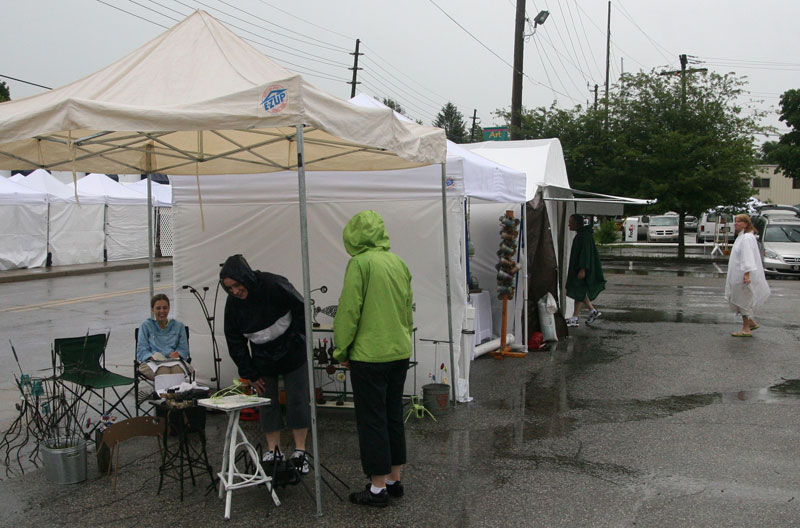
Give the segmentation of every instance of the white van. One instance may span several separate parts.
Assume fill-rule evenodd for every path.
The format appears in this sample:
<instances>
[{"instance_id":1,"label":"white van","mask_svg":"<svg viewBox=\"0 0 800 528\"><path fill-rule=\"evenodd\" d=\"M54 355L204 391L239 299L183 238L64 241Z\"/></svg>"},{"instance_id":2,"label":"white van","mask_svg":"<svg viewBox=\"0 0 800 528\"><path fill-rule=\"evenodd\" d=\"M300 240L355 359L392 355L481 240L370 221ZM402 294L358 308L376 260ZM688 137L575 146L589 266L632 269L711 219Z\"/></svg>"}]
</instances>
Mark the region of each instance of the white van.
<instances>
[{"instance_id":1,"label":"white van","mask_svg":"<svg viewBox=\"0 0 800 528\"><path fill-rule=\"evenodd\" d=\"M734 215L726 213L709 212L702 214L697 224L696 243L709 242L713 242L715 238L715 233L718 233L718 240L722 241L727 233L728 242L733 242L735 235L733 223Z\"/></svg>"}]
</instances>

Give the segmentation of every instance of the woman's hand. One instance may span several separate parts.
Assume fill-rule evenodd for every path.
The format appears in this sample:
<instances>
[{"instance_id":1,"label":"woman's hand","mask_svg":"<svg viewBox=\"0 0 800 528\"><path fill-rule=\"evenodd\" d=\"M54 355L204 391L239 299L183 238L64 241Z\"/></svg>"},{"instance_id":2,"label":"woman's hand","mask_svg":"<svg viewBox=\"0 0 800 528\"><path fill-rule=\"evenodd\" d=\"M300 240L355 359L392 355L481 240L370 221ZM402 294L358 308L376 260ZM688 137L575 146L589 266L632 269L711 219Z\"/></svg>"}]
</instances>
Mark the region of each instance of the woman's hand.
<instances>
[{"instance_id":1,"label":"woman's hand","mask_svg":"<svg viewBox=\"0 0 800 528\"><path fill-rule=\"evenodd\" d=\"M585 278L586 274L586 272L584 268L580 268L577 274L577 278L580 280L582 280Z\"/></svg>"},{"instance_id":2,"label":"woman's hand","mask_svg":"<svg viewBox=\"0 0 800 528\"><path fill-rule=\"evenodd\" d=\"M745 271L743 281L745 285L750 284L750 276L749 272L746 272Z\"/></svg>"},{"instance_id":3,"label":"woman's hand","mask_svg":"<svg viewBox=\"0 0 800 528\"><path fill-rule=\"evenodd\" d=\"M172 358L176 359L180 358L180 355L178 351L176 350L175 350L171 352L169 357Z\"/></svg>"}]
</instances>

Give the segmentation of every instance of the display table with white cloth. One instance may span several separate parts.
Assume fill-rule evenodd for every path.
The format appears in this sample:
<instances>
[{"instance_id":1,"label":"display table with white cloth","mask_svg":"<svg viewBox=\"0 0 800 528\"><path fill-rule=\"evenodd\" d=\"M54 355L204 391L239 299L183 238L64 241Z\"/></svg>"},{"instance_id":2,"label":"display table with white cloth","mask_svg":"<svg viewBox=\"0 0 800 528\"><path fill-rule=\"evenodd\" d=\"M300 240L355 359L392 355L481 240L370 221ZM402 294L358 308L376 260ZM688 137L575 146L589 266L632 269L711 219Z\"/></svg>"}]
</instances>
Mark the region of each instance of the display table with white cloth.
<instances>
[{"instance_id":1,"label":"display table with white cloth","mask_svg":"<svg viewBox=\"0 0 800 528\"><path fill-rule=\"evenodd\" d=\"M232 490L258 485L264 483L269 491L276 506L280 506L280 502L274 490L271 477L267 476L262 467L260 459L256 450L246 437L239 424L241 409L258 407L267 405L272 401L268 398L243 395L233 395L217 398L198 399L198 405L226 412L228 419L221 472L217 473L220 478L219 497L222 498L223 491L227 492L224 518L229 521L230 517ZM243 447L246 451L255 468L253 474L243 473L237 469L235 464L236 452L239 447Z\"/></svg>"},{"instance_id":2,"label":"display table with white cloth","mask_svg":"<svg viewBox=\"0 0 800 528\"><path fill-rule=\"evenodd\" d=\"M470 299L475 309L475 317L474 322L475 330L475 336L474 343L476 347L483 342L492 338L492 318L491 299L489 291L485 290L479 293L470 293Z\"/></svg>"}]
</instances>

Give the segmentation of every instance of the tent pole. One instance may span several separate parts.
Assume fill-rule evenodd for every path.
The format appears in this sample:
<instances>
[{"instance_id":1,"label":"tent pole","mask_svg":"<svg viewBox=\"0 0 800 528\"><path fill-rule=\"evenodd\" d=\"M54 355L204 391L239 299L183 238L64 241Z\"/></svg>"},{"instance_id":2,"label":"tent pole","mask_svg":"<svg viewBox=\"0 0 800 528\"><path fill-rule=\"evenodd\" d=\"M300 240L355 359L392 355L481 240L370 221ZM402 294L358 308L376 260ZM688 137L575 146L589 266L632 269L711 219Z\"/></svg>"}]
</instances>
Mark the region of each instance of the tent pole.
<instances>
[{"instance_id":1,"label":"tent pole","mask_svg":"<svg viewBox=\"0 0 800 528\"><path fill-rule=\"evenodd\" d=\"M148 259L149 281L149 289L150 299L152 299L154 292L154 278L153 223L152 194L152 184L151 180L152 164L152 156L153 146L152 142L146 146L145 161L147 177L147 206L148 228Z\"/></svg>"},{"instance_id":2,"label":"tent pole","mask_svg":"<svg viewBox=\"0 0 800 528\"><path fill-rule=\"evenodd\" d=\"M449 257L448 228L447 217L446 186L447 184L446 165L444 161L441 165L442 176L441 181L442 205L443 215L442 213L444 240L445 285L446 287L448 330L448 336L450 360L450 374L452 401L456 403L456 374L454 356L454 342L453 331L452 308ZM462 349L461 354L465 353Z\"/></svg>"},{"instance_id":3,"label":"tent pole","mask_svg":"<svg viewBox=\"0 0 800 528\"><path fill-rule=\"evenodd\" d=\"M312 315L310 301L310 264L308 244L306 189L304 161L303 157L304 153L303 124L296 126L297 149L299 202L303 281L303 289L305 322L307 369L309 380L309 389L311 412L311 426L316 502L316 516L323 516L322 508L320 458L318 444L315 390L313 362L313 349Z\"/></svg>"}]
</instances>

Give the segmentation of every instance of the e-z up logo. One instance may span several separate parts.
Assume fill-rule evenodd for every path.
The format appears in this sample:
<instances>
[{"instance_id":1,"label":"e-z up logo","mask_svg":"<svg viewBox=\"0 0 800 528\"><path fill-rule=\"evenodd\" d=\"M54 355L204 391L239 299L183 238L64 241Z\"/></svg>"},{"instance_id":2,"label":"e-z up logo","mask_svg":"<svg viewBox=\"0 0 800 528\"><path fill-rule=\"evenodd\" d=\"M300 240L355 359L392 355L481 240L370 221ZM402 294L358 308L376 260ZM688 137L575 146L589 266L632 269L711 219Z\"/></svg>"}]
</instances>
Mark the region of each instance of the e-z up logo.
<instances>
[{"instance_id":1,"label":"e-z up logo","mask_svg":"<svg viewBox=\"0 0 800 528\"><path fill-rule=\"evenodd\" d=\"M270 113L279 113L286 107L287 103L287 89L286 89L279 85L272 85L267 88L263 94L261 103L266 111Z\"/></svg>"}]
</instances>

